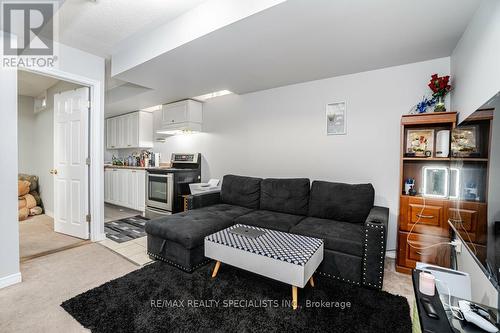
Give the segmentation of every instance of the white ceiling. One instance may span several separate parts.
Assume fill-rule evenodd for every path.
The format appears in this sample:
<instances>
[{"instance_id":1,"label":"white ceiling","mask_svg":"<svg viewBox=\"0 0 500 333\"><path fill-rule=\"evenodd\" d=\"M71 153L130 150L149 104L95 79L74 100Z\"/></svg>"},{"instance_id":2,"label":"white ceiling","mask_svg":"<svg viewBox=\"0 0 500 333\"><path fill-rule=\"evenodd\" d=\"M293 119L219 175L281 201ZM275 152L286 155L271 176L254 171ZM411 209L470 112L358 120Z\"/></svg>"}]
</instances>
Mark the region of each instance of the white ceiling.
<instances>
[{"instance_id":1,"label":"white ceiling","mask_svg":"<svg viewBox=\"0 0 500 333\"><path fill-rule=\"evenodd\" d=\"M18 94L24 96L37 97L41 95L44 91L58 83L60 80L53 78L36 74L30 72L19 70L18 73Z\"/></svg>"},{"instance_id":2,"label":"white ceiling","mask_svg":"<svg viewBox=\"0 0 500 333\"><path fill-rule=\"evenodd\" d=\"M296 83L449 56L454 48L479 4L479 0L415 0L411 1L391 0L289 0L194 40L139 65L116 76L118 79L151 89L121 100L115 100L106 106L107 114L115 114L225 89L241 94Z\"/></svg>"},{"instance_id":3,"label":"white ceiling","mask_svg":"<svg viewBox=\"0 0 500 333\"><path fill-rule=\"evenodd\" d=\"M158 25L169 21L200 4L205 0L74 0L66 0L59 10L59 39L62 43L100 56L107 57L111 55L116 44L125 38L143 29L153 28Z\"/></svg>"}]
</instances>

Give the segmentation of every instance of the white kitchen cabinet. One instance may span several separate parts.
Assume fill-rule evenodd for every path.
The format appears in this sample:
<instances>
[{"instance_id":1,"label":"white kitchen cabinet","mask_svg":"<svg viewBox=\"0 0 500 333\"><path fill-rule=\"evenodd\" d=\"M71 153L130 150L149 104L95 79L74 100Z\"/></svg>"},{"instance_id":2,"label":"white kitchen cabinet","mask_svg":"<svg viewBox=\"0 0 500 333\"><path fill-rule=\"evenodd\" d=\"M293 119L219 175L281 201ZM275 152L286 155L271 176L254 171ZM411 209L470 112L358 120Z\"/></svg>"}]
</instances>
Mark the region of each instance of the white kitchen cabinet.
<instances>
[{"instance_id":1,"label":"white kitchen cabinet","mask_svg":"<svg viewBox=\"0 0 500 333\"><path fill-rule=\"evenodd\" d=\"M106 121L106 130L107 148L110 149L116 149L117 147L117 134L118 136L117 129L117 118L108 118Z\"/></svg>"},{"instance_id":2,"label":"white kitchen cabinet","mask_svg":"<svg viewBox=\"0 0 500 333\"><path fill-rule=\"evenodd\" d=\"M152 113L143 111L138 111L132 113L107 119L106 123L107 149L123 149L127 148L131 149L136 148L153 148L153 117Z\"/></svg>"},{"instance_id":3,"label":"white kitchen cabinet","mask_svg":"<svg viewBox=\"0 0 500 333\"><path fill-rule=\"evenodd\" d=\"M109 183L108 187L109 189L109 202L114 204L118 204L119 200L118 199L119 191L117 187L118 187L119 181L119 170L117 169L109 169L110 171L107 180L105 177L105 182L108 181Z\"/></svg>"},{"instance_id":4,"label":"white kitchen cabinet","mask_svg":"<svg viewBox=\"0 0 500 333\"><path fill-rule=\"evenodd\" d=\"M119 169L117 173L118 173L118 182L115 186L115 187L118 192L118 202L117 204L124 207L128 207L128 175L130 171L126 169Z\"/></svg>"},{"instance_id":5,"label":"white kitchen cabinet","mask_svg":"<svg viewBox=\"0 0 500 333\"><path fill-rule=\"evenodd\" d=\"M165 141L168 136L159 132L162 128L162 110L158 110L153 112L153 122L154 130L153 137L155 142L165 142Z\"/></svg>"},{"instance_id":6,"label":"white kitchen cabinet","mask_svg":"<svg viewBox=\"0 0 500 333\"><path fill-rule=\"evenodd\" d=\"M104 200L106 202L110 202L111 200L111 180L110 182L112 172L114 172L110 169L105 169L104 175L105 179L105 183Z\"/></svg>"},{"instance_id":7,"label":"white kitchen cabinet","mask_svg":"<svg viewBox=\"0 0 500 333\"><path fill-rule=\"evenodd\" d=\"M146 172L141 170L140 172L139 169L136 173L136 177L135 177L137 184L137 195L138 193L137 201L136 210L141 211L145 211L146 206L145 201L146 203Z\"/></svg>"},{"instance_id":8,"label":"white kitchen cabinet","mask_svg":"<svg viewBox=\"0 0 500 333\"><path fill-rule=\"evenodd\" d=\"M140 130L139 126L140 122L139 114L137 111L136 113L132 113L128 115L127 114L126 121L127 132L126 143L127 147L141 147L140 140L140 133L139 135ZM150 129L143 129L143 131L148 130Z\"/></svg>"},{"instance_id":9,"label":"white kitchen cabinet","mask_svg":"<svg viewBox=\"0 0 500 333\"><path fill-rule=\"evenodd\" d=\"M146 176L146 171L137 169L105 168L105 202L140 211L145 211L145 198Z\"/></svg>"},{"instance_id":10,"label":"white kitchen cabinet","mask_svg":"<svg viewBox=\"0 0 500 333\"><path fill-rule=\"evenodd\" d=\"M202 103L192 100L185 100L174 103L162 105L162 109L158 111L161 116L159 124L155 122L155 133L162 132L166 134L173 134L180 131L201 131L203 122L202 111L203 110Z\"/></svg>"},{"instance_id":11,"label":"white kitchen cabinet","mask_svg":"<svg viewBox=\"0 0 500 333\"><path fill-rule=\"evenodd\" d=\"M127 122L127 117L118 117L117 120L117 139L118 137L117 143L117 147L120 148L125 148L126 146L127 139L128 135Z\"/></svg>"}]
</instances>

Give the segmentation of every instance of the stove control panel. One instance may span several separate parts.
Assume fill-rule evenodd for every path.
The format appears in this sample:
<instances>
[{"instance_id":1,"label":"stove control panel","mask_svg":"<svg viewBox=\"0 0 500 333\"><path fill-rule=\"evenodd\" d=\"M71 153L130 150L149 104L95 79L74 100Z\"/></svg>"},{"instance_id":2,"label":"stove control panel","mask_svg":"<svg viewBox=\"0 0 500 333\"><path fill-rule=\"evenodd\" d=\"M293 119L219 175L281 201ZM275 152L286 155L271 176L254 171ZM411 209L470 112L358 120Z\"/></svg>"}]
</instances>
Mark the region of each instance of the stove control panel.
<instances>
[{"instance_id":1,"label":"stove control panel","mask_svg":"<svg viewBox=\"0 0 500 333\"><path fill-rule=\"evenodd\" d=\"M174 163L190 163L190 164L194 163L198 163L198 159L199 155L198 153L190 154L173 153L171 157L171 162Z\"/></svg>"}]
</instances>

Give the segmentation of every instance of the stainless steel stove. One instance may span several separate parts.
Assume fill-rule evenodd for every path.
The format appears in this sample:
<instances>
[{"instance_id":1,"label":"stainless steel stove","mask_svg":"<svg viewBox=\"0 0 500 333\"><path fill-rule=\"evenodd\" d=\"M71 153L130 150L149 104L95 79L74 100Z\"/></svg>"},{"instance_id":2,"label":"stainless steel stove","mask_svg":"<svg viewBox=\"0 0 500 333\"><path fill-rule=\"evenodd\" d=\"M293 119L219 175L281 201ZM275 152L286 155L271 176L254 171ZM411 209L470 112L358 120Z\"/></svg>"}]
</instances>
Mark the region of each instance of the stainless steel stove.
<instances>
[{"instance_id":1,"label":"stainless steel stove","mask_svg":"<svg viewBox=\"0 0 500 333\"><path fill-rule=\"evenodd\" d=\"M201 154L197 153L192 153L188 154L182 153L174 153L171 157L171 168L153 168L147 169L146 192L146 209L145 213L146 217L151 219L183 211L183 196L190 194L189 183L199 183L201 180Z\"/></svg>"}]
</instances>

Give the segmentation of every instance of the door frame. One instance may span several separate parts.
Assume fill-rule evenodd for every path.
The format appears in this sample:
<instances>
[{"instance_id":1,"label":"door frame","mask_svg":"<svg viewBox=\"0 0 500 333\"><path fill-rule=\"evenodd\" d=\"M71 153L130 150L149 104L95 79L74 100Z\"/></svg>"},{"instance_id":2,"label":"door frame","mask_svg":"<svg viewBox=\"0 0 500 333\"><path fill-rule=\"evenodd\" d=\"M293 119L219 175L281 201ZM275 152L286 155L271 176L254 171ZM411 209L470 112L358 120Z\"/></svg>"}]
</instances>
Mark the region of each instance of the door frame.
<instances>
[{"instance_id":1,"label":"door frame","mask_svg":"<svg viewBox=\"0 0 500 333\"><path fill-rule=\"evenodd\" d=\"M104 149L104 109L102 108L104 100L103 88L101 82L96 80L60 70L55 68L46 68L28 69L19 67L18 70L30 72L89 87L90 93L89 128L89 152L90 162L88 180L88 205L91 218L89 235L91 241L95 242L103 240L106 238L104 230Z\"/></svg>"}]
</instances>

